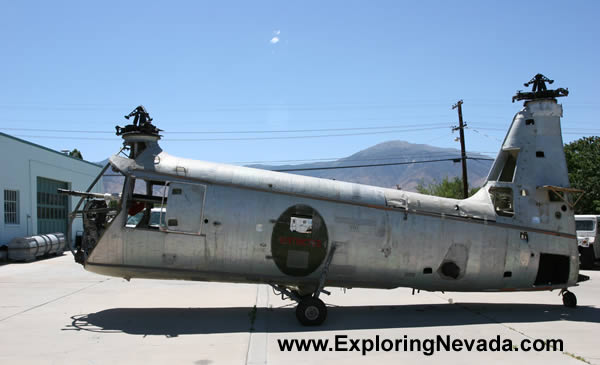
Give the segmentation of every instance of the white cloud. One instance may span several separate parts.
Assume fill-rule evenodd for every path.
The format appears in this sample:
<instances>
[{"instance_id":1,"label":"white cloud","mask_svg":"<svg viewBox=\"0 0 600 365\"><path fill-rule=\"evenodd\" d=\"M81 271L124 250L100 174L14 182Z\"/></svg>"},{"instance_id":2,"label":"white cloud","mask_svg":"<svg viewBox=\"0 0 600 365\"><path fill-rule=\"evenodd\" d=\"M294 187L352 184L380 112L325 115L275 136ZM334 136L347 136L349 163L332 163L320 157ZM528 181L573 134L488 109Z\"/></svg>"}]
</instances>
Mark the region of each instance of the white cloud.
<instances>
[{"instance_id":1,"label":"white cloud","mask_svg":"<svg viewBox=\"0 0 600 365\"><path fill-rule=\"evenodd\" d=\"M281 32L280 30L274 30L273 32L273 36L270 41L271 44L276 44L280 41L280 37L279 36Z\"/></svg>"}]
</instances>

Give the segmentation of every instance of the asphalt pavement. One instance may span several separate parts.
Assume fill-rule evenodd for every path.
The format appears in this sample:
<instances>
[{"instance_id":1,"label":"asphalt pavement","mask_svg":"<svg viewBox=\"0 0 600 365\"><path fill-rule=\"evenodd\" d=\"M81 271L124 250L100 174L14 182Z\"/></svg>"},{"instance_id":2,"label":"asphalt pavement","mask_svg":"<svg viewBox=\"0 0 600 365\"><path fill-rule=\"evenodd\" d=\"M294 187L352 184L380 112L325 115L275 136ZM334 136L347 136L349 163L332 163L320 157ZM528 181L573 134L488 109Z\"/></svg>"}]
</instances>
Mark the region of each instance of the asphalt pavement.
<instances>
[{"instance_id":1,"label":"asphalt pavement","mask_svg":"<svg viewBox=\"0 0 600 365\"><path fill-rule=\"evenodd\" d=\"M383 364L417 363L446 364L504 364L508 362L534 364L600 364L600 306L600 271L583 271L592 279L571 290L577 295L578 307L574 309L564 307L558 292L468 293L414 292L410 289L380 290L331 288L331 295L321 297L328 305L328 318L322 326L309 328L301 326L296 320L294 303L280 298L266 285L237 284L125 279L100 276L86 271L68 255L29 263L13 263L0 266L0 364L177 364L207 365L216 364L316 364L325 363L362 364L368 361ZM304 339L306 345L322 344L322 351L311 347L305 351L294 347ZM536 346L552 347L550 351L525 350ZM282 349L285 340L292 350Z\"/></svg>"}]
</instances>

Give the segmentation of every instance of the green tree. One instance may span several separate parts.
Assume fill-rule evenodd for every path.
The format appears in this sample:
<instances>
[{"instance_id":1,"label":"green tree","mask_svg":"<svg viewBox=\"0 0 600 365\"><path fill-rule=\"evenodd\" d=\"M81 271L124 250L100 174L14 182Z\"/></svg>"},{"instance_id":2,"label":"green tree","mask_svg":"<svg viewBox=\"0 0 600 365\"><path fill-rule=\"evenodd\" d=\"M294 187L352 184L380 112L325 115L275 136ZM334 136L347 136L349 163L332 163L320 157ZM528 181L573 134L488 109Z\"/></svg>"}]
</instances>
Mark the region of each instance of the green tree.
<instances>
[{"instance_id":1,"label":"green tree","mask_svg":"<svg viewBox=\"0 0 600 365\"><path fill-rule=\"evenodd\" d=\"M70 153L69 151L69 156L74 157L80 159L84 160L83 159L81 152L77 149L73 149Z\"/></svg>"},{"instance_id":2,"label":"green tree","mask_svg":"<svg viewBox=\"0 0 600 365\"><path fill-rule=\"evenodd\" d=\"M439 183L431 183L425 186L423 182L419 183L416 188L418 193L437 196L442 197L458 199L463 199L463 190L462 179L458 177L454 177L451 181L447 176ZM473 195L481 188L471 188L469 191L469 196Z\"/></svg>"},{"instance_id":3,"label":"green tree","mask_svg":"<svg viewBox=\"0 0 600 365\"><path fill-rule=\"evenodd\" d=\"M570 186L586 191L579 202L575 207L575 214L600 214L600 137L596 136L584 137L565 145L564 149L569 173Z\"/></svg>"}]
</instances>

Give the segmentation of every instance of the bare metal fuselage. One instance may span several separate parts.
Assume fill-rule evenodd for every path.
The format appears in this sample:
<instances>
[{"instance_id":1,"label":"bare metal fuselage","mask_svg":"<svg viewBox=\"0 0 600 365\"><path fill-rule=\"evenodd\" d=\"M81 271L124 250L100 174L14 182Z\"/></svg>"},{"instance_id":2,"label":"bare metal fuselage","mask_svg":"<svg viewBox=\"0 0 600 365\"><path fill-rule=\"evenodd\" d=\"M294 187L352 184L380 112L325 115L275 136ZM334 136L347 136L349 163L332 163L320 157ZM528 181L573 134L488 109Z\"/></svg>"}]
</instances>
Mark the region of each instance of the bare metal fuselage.
<instances>
[{"instance_id":1,"label":"bare metal fuselage","mask_svg":"<svg viewBox=\"0 0 600 365\"><path fill-rule=\"evenodd\" d=\"M326 280L326 286L384 288L407 287L429 290L462 291L542 290L574 286L578 279L578 255L572 208L563 201L550 199L546 186L568 187L560 127L561 108L554 100L528 102L516 116L486 184L476 195L464 200L447 199L390 189L172 157L161 150L155 140L148 141L143 152L134 159L112 156L111 165L127 176L120 211L104 232L85 263L86 269L97 273L128 278L149 278L280 284L289 287L306 287L308 292L316 287L329 254L335 246ZM132 228L127 226L128 210L134 200L133 185L137 179L163 186L162 203L166 221L161 227ZM498 192L507 193L510 205L498 206ZM303 220L308 228L293 228ZM541 150L545 151L544 159L538 158ZM509 180L505 171L513 168Z\"/></svg>"}]
</instances>

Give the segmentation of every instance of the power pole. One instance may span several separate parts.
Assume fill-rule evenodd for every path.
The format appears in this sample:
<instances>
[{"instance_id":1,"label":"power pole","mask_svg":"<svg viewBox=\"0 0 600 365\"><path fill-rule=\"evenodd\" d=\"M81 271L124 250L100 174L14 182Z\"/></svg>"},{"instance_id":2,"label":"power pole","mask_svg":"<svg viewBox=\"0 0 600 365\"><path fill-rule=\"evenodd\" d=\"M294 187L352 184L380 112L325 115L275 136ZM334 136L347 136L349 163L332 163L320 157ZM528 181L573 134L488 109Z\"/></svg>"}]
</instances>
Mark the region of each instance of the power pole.
<instances>
[{"instance_id":1,"label":"power pole","mask_svg":"<svg viewBox=\"0 0 600 365\"><path fill-rule=\"evenodd\" d=\"M463 101L459 100L456 104L452 106L452 110L458 108L459 127L453 127L452 130L453 131L459 130L460 136L461 149L462 171L463 195L465 199L468 198L468 191L467 168L467 164L466 166L467 159L465 147L464 132L464 128L467 125L463 123L462 112L462 107Z\"/></svg>"}]
</instances>

